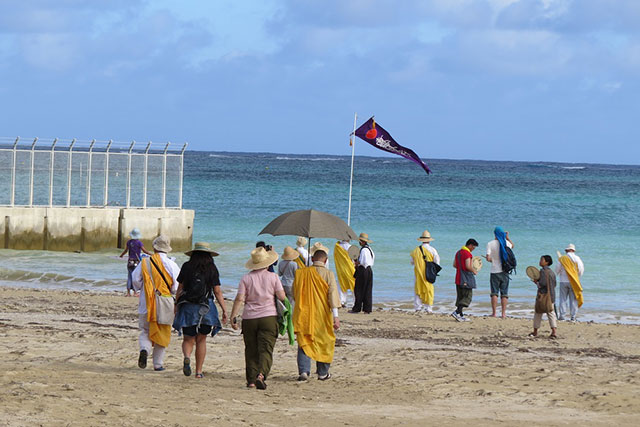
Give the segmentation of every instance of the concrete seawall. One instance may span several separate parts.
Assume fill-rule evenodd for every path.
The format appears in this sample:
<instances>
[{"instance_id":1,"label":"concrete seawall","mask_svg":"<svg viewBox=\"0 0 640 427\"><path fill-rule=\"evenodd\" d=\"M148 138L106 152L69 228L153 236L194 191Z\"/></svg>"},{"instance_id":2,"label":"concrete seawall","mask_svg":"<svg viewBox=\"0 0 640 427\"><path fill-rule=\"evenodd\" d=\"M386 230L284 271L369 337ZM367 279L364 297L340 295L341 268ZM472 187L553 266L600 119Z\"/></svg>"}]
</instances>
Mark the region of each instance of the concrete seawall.
<instances>
[{"instance_id":1,"label":"concrete seawall","mask_svg":"<svg viewBox=\"0 0 640 427\"><path fill-rule=\"evenodd\" d=\"M87 252L110 248L123 248L127 241L130 230L135 227L139 228L143 236L142 241L147 249L151 251L151 242L156 235L163 234L169 236L174 251L190 250L192 243L194 210L149 208L145 209L40 207L0 207L0 244L7 249L19 249Z\"/></svg>"}]
</instances>

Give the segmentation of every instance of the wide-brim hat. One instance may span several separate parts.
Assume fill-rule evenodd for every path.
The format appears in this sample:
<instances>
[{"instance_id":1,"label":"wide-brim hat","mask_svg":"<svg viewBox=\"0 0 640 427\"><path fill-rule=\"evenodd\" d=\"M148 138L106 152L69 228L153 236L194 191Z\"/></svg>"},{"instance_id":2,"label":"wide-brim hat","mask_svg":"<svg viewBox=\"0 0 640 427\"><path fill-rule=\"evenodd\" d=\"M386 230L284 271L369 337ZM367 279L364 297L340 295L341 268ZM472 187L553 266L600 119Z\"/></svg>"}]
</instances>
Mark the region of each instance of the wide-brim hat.
<instances>
[{"instance_id":1,"label":"wide-brim hat","mask_svg":"<svg viewBox=\"0 0 640 427\"><path fill-rule=\"evenodd\" d=\"M251 258L246 262L245 267L251 270L257 270L269 267L271 265L278 259L278 255L274 250L267 251L262 247L258 247L251 251Z\"/></svg>"},{"instance_id":2,"label":"wide-brim hat","mask_svg":"<svg viewBox=\"0 0 640 427\"><path fill-rule=\"evenodd\" d=\"M300 247L300 246L304 246L308 243L308 239L302 236L298 236L296 241L296 245Z\"/></svg>"},{"instance_id":3,"label":"wide-brim hat","mask_svg":"<svg viewBox=\"0 0 640 427\"><path fill-rule=\"evenodd\" d=\"M364 241L368 243L372 243L372 240L370 240L368 234L366 233L360 233L359 237L358 238L359 241Z\"/></svg>"},{"instance_id":4,"label":"wide-brim hat","mask_svg":"<svg viewBox=\"0 0 640 427\"><path fill-rule=\"evenodd\" d=\"M575 251L576 249L575 245L571 243L565 248L565 251Z\"/></svg>"},{"instance_id":5,"label":"wide-brim hat","mask_svg":"<svg viewBox=\"0 0 640 427\"><path fill-rule=\"evenodd\" d=\"M317 251L321 250L324 251L328 256L330 252L330 250L320 242L316 242L310 249L312 257Z\"/></svg>"},{"instance_id":6,"label":"wide-brim hat","mask_svg":"<svg viewBox=\"0 0 640 427\"><path fill-rule=\"evenodd\" d=\"M357 260L359 257L360 250L359 249L357 246L350 246L347 252L348 252L349 256L352 260Z\"/></svg>"},{"instance_id":7,"label":"wide-brim hat","mask_svg":"<svg viewBox=\"0 0 640 427\"><path fill-rule=\"evenodd\" d=\"M540 273L539 269L533 266L528 266L526 269L526 273L528 277L534 281L538 281L540 278Z\"/></svg>"},{"instance_id":8,"label":"wide-brim hat","mask_svg":"<svg viewBox=\"0 0 640 427\"><path fill-rule=\"evenodd\" d=\"M190 256L195 252L199 251L201 252L205 252L209 253L213 257L217 256L220 254L212 250L210 244L206 242L196 242L192 250L185 252L185 255Z\"/></svg>"},{"instance_id":9,"label":"wide-brim hat","mask_svg":"<svg viewBox=\"0 0 640 427\"><path fill-rule=\"evenodd\" d=\"M129 236L133 239L139 239L143 236L142 235L139 229L136 227L137 228L133 228L129 234Z\"/></svg>"},{"instance_id":10,"label":"wide-brim hat","mask_svg":"<svg viewBox=\"0 0 640 427\"><path fill-rule=\"evenodd\" d=\"M421 236L416 240L420 241L425 242L430 242L434 240L431 236L428 230L424 230L424 231Z\"/></svg>"},{"instance_id":11,"label":"wide-brim hat","mask_svg":"<svg viewBox=\"0 0 640 427\"><path fill-rule=\"evenodd\" d=\"M482 258L479 256L473 256L471 264L472 264L472 268L476 273L480 271L483 265Z\"/></svg>"},{"instance_id":12,"label":"wide-brim hat","mask_svg":"<svg viewBox=\"0 0 640 427\"><path fill-rule=\"evenodd\" d=\"M283 253L281 257L284 260L290 261L295 259L299 257L300 255L298 251L290 246L286 246Z\"/></svg>"},{"instance_id":13,"label":"wide-brim hat","mask_svg":"<svg viewBox=\"0 0 640 427\"><path fill-rule=\"evenodd\" d=\"M170 245L170 238L164 235L159 235L154 240L153 239L152 246L156 251L168 253L172 251L172 249Z\"/></svg>"}]
</instances>

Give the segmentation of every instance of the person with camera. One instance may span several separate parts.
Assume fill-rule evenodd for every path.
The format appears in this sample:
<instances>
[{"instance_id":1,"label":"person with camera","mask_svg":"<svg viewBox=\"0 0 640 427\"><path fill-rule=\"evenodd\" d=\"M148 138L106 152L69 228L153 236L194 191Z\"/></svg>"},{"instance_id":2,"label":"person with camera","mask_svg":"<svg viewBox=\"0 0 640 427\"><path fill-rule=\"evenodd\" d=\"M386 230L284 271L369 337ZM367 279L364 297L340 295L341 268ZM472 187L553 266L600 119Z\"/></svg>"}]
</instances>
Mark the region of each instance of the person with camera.
<instances>
[{"instance_id":1,"label":"person with camera","mask_svg":"<svg viewBox=\"0 0 640 427\"><path fill-rule=\"evenodd\" d=\"M212 250L208 242L197 242L192 250L185 253L191 258L184 263L177 278L178 282L176 316L173 325L174 329L182 332L183 336L182 350L184 358L183 363L183 372L186 377L192 374L191 355L195 345L195 378L203 378L203 365L206 355L206 339L208 335L214 336L222 327L214 301L218 302L222 311L222 323L226 323L227 319L226 307L220 286L219 272L212 257L220 255Z\"/></svg>"},{"instance_id":2,"label":"person with camera","mask_svg":"<svg viewBox=\"0 0 640 427\"><path fill-rule=\"evenodd\" d=\"M273 247L272 245L268 245L263 241L258 241L256 244L256 248L261 247L262 247L267 251L273 251ZM274 273L275 271L275 266L278 264L277 259L273 264L268 267L268 271Z\"/></svg>"}]
</instances>

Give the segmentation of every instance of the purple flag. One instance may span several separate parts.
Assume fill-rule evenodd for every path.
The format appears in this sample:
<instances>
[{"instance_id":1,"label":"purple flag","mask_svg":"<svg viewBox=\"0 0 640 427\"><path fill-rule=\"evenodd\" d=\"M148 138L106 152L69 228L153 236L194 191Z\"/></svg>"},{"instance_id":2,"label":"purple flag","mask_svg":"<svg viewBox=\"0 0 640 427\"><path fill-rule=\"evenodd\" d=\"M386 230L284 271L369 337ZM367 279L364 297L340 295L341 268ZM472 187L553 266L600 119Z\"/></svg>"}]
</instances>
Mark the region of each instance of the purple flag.
<instances>
[{"instance_id":1,"label":"purple flag","mask_svg":"<svg viewBox=\"0 0 640 427\"><path fill-rule=\"evenodd\" d=\"M423 168L427 174L431 173L429 168L413 150L404 147L396 143L395 141L387 131L375 122L374 118L372 117L359 127L355 132L356 136L377 148L387 152L399 155L414 162Z\"/></svg>"}]
</instances>

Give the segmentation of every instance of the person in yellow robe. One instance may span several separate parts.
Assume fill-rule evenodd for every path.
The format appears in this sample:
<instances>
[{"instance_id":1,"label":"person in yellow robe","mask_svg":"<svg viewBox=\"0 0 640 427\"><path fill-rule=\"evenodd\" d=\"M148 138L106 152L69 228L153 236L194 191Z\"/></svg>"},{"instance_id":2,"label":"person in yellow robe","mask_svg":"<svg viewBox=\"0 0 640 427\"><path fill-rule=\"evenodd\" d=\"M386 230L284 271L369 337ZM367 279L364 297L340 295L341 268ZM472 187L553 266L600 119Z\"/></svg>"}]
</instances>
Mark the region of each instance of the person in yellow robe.
<instances>
[{"instance_id":1,"label":"person in yellow robe","mask_svg":"<svg viewBox=\"0 0 640 427\"><path fill-rule=\"evenodd\" d=\"M569 308L570 320L575 322L579 306L580 308L583 303L583 291L580 278L584 272L584 264L580 257L575 253L576 249L575 244L569 244L565 249L565 255L558 254L559 262L556 271L558 275L559 288L558 305L558 320L565 320L566 304L568 302Z\"/></svg>"},{"instance_id":2,"label":"person in yellow robe","mask_svg":"<svg viewBox=\"0 0 640 427\"><path fill-rule=\"evenodd\" d=\"M340 287L338 288L341 306L346 307L347 293L349 291L353 292L355 284L355 280L354 276L355 270L355 265L348 252L351 245L348 240L337 241L334 248L334 259L335 267Z\"/></svg>"},{"instance_id":3,"label":"person in yellow robe","mask_svg":"<svg viewBox=\"0 0 640 427\"><path fill-rule=\"evenodd\" d=\"M339 328L338 310L340 304L335 275L325 267L329 250L324 247L316 247L312 257L313 266L297 269L293 286L294 297L296 301L293 317L294 330L299 347L297 357L299 381L306 381L310 374L311 359L315 360L319 380L326 380L332 377L328 370L333 359L335 344L335 331Z\"/></svg>"},{"instance_id":4,"label":"person in yellow robe","mask_svg":"<svg viewBox=\"0 0 640 427\"><path fill-rule=\"evenodd\" d=\"M440 265L440 258L437 250L430 245L430 242L434 240L426 229L418 239L422 244L414 249L411 253L411 263L413 264L415 277L414 288L415 292L414 299L414 308L416 312L420 311L424 309L427 313L433 313L434 285L426 280L425 274L426 262L434 262Z\"/></svg>"},{"instance_id":5,"label":"person in yellow robe","mask_svg":"<svg viewBox=\"0 0 640 427\"><path fill-rule=\"evenodd\" d=\"M159 235L153 241L154 254L150 257L144 257L132 273L132 277L134 289L139 292L139 305L138 309L139 319L139 346L140 350L138 362L138 366L143 370L147 365L147 358L153 346L153 366L155 371L161 371L165 369L163 363L166 347L170 344L171 330L171 325L159 325L156 321L156 314L154 286L163 295L175 294L178 287L177 278L180 272L178 265L166 255L172 250L169 238L163 235Z\"/></svg>"}]
</instances>

